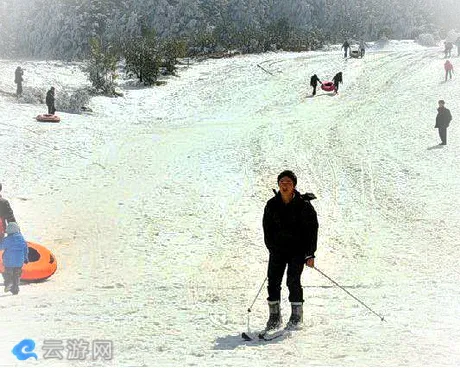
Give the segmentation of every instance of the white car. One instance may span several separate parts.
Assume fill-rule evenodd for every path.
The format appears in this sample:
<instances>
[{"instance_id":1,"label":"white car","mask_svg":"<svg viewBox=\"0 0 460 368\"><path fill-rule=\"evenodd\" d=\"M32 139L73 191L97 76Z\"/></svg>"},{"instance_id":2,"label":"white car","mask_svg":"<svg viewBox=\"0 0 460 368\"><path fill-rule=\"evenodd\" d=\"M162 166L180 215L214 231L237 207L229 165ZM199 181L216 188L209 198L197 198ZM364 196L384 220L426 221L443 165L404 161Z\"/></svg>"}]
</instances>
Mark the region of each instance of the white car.
<instances>
[{"instance_id":1,"label":"white car","mask_svg":"<svg viewBox=\"0 0 460 368\"><path fill-rule=\"evenodd\" d=\"M354 58L358 58L361 57L361 54L359 46L355 44L350 46L350 57Z\"/></svg>"}]
</instances>

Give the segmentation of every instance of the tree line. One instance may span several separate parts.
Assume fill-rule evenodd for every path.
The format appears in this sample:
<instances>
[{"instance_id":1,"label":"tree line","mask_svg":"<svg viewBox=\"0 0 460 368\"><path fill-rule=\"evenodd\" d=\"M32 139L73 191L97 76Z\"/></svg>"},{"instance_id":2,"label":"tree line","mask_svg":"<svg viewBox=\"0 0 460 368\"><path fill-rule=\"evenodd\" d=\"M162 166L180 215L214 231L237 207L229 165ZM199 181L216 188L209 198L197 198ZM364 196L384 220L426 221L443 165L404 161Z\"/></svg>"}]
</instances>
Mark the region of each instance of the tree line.
<instances>
[{"instance_id":1,"label":"tree line","mask_svg":"<svg viewBox=\"0 0 460 368\"><path fill-rule=\"evenodd\" d=\"M321 47L326 43L337 43L349 39L376 40L384 36L388 38L415 38L420 34L432 33L441 37L460 20L452 15L460 13L460 2L453 0L215 0L30 0L26 1L0 0L0 57L72 60L88 60L88 72L93 83L99 90L110 91L109 86L116 76L114 66L120 60L124 60L127 73L137 77L142 83L149 85L155 83L160 73L174 73L176 60L181 57L224 52L231 50L243 53L252 53L283 49L292 51L313 50Z\"/></svg>"},{"instance_id":2,"label":"tree line","mask_svg":"<svg viewBox=\"0 0 460 368\"><path fill-rule=\"evenodd\" d=\"M218 49L239 49L243 52L262 52L273 47L286 50L313 49L325 42L341 42L345 37L363 38L368 41L378 39L383 33L389 38L415 38L421 33L443 32L458 26L459 19L453 15L460 13L460 2L452 0L236 0L30 0L26 1L0 0L0 57L29 57L68 60L86 59L91 51L90 39L95 37L109 43L141 37L145 30L154 30L159 39L171 38L185 40L188 52L193 53Z\"/></svg>"}]
</instances>

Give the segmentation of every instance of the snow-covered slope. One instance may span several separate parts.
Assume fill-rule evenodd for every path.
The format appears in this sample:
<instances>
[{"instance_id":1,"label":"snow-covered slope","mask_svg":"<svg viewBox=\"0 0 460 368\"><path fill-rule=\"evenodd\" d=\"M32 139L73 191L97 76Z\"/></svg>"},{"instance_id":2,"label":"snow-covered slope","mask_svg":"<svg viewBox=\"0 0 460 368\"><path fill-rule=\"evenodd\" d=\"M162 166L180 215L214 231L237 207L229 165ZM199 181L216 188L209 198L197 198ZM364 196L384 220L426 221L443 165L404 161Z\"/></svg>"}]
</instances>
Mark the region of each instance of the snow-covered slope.
<instances>
[{"instance_id":1,"label":"snow-covered slope","mask_svg":"<svg viewBox=\"0 0 460 368\"><path fill-rule=\"evenodd\" d=\"M26 337L36 340L39 358L33 366L188 366L291 366L324 365L333 366L460 365L460 309L458 301L460 219L458 213L460 146L458 119L460 115L460 89L457 78L444 84L442 48L423 48L410 41L393 41L386 48L369 50L364 59L343 60L341 52L273 53L194 63L159 88L127 89L123 98L94 97L91 104L94 114L82 115L61 114L61 124L42 124L32 118L47 107L19 104L4 92L0 97L0 146L2 161L0 178L26 238L51 248L59 263L58 272L46 282L21 286L20 295L0 294L0 365L23 366L11 353L12 347ZM313 202L321 220L316 266L387 319L383 322L314 270L306 269L303 276L305 299L305 328L291 337L267 343L242 342L239 334L246 329L246 312L265 277L268 255L263 242L261 221L264 204L271 197L278 172L291 168L299 177L298 190L314 192L319 198ZM0 62L0 91L14 92L13 73L18 63L26 69L24 87L32 86L82 86L88 83L76 66L50 62ZM45 339L113 340L113 361L91 360L44 359L42 347ZM434 124L438 99L444 99L455 117L448 131L448 145L441 148ZM345 81L336 97L321 91L310 99L309 77L315 73L325 81L341 70ZM263 326L268 315L265 288L253 307L250 320L252 330ZM289 317L287 290L283 287L283 315Z\"/></svg>"}]
</instances>

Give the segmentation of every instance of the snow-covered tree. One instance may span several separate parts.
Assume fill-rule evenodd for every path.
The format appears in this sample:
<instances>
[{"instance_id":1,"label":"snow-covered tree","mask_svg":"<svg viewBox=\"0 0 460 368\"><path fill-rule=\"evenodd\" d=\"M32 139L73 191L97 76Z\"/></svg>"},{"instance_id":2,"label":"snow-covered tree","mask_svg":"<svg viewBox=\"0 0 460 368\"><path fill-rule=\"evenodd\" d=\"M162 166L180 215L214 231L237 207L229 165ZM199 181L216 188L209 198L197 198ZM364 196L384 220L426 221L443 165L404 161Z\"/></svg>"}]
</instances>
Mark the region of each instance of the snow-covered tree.
<instances>
[{"instance_id":1,"label":"snow-covered tree","mask_svg":"<svg viewBox=\"0 0 460 368\"><path fill-rule=\"evenodd\" d=\"M263 51L269 42L284 43L276 47L295 48L298 43L319 44L324 40L331 42L341 42L346 38L376 40L383 35L396 38L415 38L422 33L440 34L444 38L451 29L460 29L460 1L455 0L247 0L23 0L0 0L0 56L6 57L17 56L45 58L73 59L86 58L90 52L89 38L95 37L111 44L141 36L143 29L154 29L159 39L174 38L188 39L191 50L202 48L218 50L222 48L240 48L248 52ZM280 34L272 34L278 28ZM208 41L208 46L202 47Z\"/></svg>"}]
</instances>

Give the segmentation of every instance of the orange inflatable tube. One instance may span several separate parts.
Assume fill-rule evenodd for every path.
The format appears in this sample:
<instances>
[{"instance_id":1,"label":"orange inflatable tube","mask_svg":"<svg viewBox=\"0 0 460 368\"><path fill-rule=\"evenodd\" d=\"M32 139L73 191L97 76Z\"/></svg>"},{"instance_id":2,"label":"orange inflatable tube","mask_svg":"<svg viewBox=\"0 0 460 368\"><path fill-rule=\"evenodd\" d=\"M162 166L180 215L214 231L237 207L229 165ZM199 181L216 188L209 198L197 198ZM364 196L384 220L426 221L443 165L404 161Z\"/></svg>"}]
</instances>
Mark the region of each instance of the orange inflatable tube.
<instances>
[{"instance_id":1,"label":"orange inflatable tube","mask_svg":"<svg viewBox=\"0 0 460 368\"><path fill-rule=\"evenodd\" d=\"M57 264L55 256L45 247L35 243L27 241L28 248L29 254L29 263L24 265L22 269L21 280L26 281L40 281L48 278L54 274L57 269ZM0 272L4 271L1 254L2 255L4 251L0 251Z\"/></svg>"}]
</instances>

